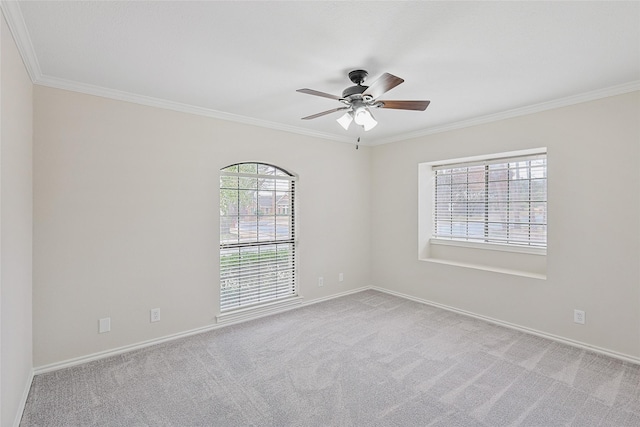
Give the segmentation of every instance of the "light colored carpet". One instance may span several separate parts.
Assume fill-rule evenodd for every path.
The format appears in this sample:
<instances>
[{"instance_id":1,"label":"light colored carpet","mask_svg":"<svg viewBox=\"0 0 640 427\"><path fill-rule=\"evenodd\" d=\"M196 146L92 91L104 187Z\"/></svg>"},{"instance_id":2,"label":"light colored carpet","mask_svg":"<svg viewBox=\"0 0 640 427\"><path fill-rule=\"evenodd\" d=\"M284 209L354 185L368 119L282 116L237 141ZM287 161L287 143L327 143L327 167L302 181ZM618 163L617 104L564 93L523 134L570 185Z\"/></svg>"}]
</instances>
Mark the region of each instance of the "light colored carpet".
<instances>
[{"instance_id":1,"label":"light colored carpet","mask_svg":"<svg viewBox=\"0 0 640 427\"><path fill-rule=\"evenodd\" d=\"M74 367L35 376L20 426L461 426L640 426L640 366L624 362L379 292L367 291L352 295Z\"/></svg>"}]
</instances>

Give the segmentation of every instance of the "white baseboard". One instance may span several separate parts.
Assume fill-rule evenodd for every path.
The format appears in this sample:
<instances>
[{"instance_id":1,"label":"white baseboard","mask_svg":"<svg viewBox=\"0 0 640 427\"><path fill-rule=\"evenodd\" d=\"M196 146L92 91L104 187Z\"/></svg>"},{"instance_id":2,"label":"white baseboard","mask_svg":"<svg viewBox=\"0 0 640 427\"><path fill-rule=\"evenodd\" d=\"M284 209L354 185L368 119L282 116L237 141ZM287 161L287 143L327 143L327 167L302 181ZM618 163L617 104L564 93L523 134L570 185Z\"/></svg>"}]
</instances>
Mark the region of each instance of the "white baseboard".
<instances>
[{"instance_id":1,"label":"white baseboard","mask_svg":"<svg viewBox=\"0 0 640 427\"><path fill-rule=\"evenodd\" d=\"M367 290L374 290L417 302L429 305L496 324L502 326L569 345L640 365L640 358L620 353L604 348L599 347L507 322L431 301L383 288L372 286L365 286L359 288L307 301L301 300L299 304L283 306L273 310L263 311L259 310L253 313L247 313L239 318L186 331L129 345L58 362L34 368L33 375L36 375L78 365L151 346L232 325L296 309Z\"/></svg>"},{"instance_id":2,"label":"white baseboard","mask_svg":"<svg viewBox=\"0 0 640 427\"><path fill-rule=\"evenodd\" d=\"M640 364L640 358L638 357L616 352L608 349L573 340L541 331L496 319L442 304L387 289L376 287L370 287L370 289L378 291L420 303L432 306L460 314L478 319L519 331L551 340L582 349L587 350L618 359L636 364Z\"/></svg>"},{"instance_id":3,"label":"white baseboard","mask_svg":"<svg viewBox=\"0 0 640 427\"><path fill-rule=\"evenodd\" d=\"M367 286L307 301L302 301L302 297L296 305L286 305L269 310L257 310L253 312L246 312L240 317L186 331L128 345L54 363L41 366L34 368L33 375L37 375L62 369L136 350L197 334L225 327L271 315L276 314L341 297L366 290L372 288Z\"/></svg>"},{"instance_id":4,"label":"white baseboard","mask_svg":"<svg viewBox=\"0 0 640 427\"><path fill-rule=\"evenodd\" d=\"M370 286L364 286L358 288L342 292L328 296L314 299L303 304L304 306L309 305L315 304L341 297L357 293L364 291L374 289Z\"/></svg>"},{"instance_id":5,"label":"white baseboard","mask_svg":"<svg viewBox=\"0 0 640 427\"><path fill-rule=\"evenodd\" d=\"M215 324L165 336L128 345L95 353L45 365L34 368L34 375L37 375L62 369L74 366L128 352L140 349L162 343L180 338L185 337L204 332L221 327Z\"/></svg>"},{"instance_id":6,"label":"white baseboard","mask_svg":"<svg viewBox=\"0 0 640 427\"><path fill-rule=\"evenodd\" d=\"M30 374L24 389L20 400L20 404L17 410L13 423L13 427L19 427L25 407L30 390L33 380L35 374L33 370L31 370Z\"/></svg>"},{"instance_id":7,"label":"white baseboard","mask_svg":"<svg viewBox=\"0 0 640 427\"><path fill-rule=\"evenodd\" d=\"M636 364L640 364L640 358L581 342L503 321L417 297L383 288L372 286L365 286L359 288L307 301L302 301L298 304L281 307L276 311L272 310L267 312L261 311L256 312L253 316L245 315L240 319L206 326L138 343L59 362L34 368L26 385L13 425L15 427L19 427L32 382L35 375L53 371L128 352L220 328L303 307L368 290L374 290L405 299L428 305L502 326L529 334L545 338L568 345Z\"/></svg>"}]
</instances>

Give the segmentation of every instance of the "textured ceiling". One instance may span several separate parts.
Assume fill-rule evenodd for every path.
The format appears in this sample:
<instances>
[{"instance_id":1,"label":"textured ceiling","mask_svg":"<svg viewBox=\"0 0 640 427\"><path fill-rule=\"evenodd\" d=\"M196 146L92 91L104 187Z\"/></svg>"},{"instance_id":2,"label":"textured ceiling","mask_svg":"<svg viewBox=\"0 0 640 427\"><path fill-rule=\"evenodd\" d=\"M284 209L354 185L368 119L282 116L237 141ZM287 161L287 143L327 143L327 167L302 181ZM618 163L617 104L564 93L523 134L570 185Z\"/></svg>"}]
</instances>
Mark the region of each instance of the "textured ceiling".
<instances>
[{"instance_id":1,"label":"textured ceiling","mask_svg":"<svg viewBox=\"0 0 640 427\"><path fill-rule=\"evenodd\" d=\"M640 2L303 2L247 1L209 2L169 1L158 2L7 1L1 3L35 83L126 99L339 140L350 141L361 135L364 144L388 142L532 106L613 88L613 92L640 88ZM305 122L299 118L339 106L339 101L297 93L295 89L310 88L338 95L350 84L347 71L362 67L370 72L369 84L385 71L404 78L405 82L382 97L386 99L427 99L432 101L426 112L374 110L379 126L365 133L353 127L345 132L335 121L340 112Z\"/></svg>"}]
</instances>

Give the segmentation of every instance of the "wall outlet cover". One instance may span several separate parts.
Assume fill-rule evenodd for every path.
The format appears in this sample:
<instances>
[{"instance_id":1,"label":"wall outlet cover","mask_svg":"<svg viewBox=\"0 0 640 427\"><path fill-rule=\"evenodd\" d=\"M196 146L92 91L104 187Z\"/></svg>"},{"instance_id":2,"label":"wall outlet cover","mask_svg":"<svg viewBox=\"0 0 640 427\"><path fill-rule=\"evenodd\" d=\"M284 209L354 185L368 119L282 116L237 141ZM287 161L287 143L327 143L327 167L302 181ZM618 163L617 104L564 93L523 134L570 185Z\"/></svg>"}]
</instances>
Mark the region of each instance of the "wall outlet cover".
<instances>
[{"instance_id":1,"label":"wall outlet cover","mask_svg":"<svg viewBox=\"0 0 640 427\"><path fill-rule=\"evenodd\" d=\"M110 317L106 318L99 319L99 333L105 333L110 331Z\"/></svg>"}]
</instances>

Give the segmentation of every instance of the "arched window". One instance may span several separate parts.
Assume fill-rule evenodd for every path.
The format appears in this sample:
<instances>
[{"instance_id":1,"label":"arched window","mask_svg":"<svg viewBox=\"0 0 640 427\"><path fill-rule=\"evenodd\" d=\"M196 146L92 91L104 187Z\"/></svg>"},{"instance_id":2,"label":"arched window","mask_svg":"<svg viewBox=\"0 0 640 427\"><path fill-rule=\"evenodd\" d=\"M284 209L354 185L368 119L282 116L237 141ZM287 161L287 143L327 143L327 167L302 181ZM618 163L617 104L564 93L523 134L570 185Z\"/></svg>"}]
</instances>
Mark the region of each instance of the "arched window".
<instances>
[{"instance_id":1,"label":"arched window","mask_svg":"<svg viewBox=\"0 0 640 427\"><path fill-rule=\"evenodd\" d=\"M221 169L220 186L220 308L222 312L290 297L297 295L295 271L295 178L283 169L270 165L258 163L239 163Z\"/></svg>"}]
</instances>

